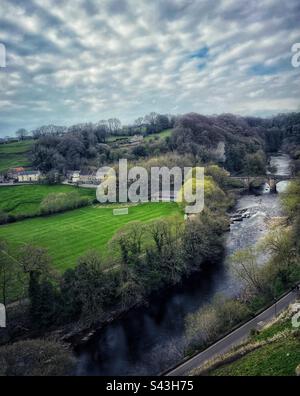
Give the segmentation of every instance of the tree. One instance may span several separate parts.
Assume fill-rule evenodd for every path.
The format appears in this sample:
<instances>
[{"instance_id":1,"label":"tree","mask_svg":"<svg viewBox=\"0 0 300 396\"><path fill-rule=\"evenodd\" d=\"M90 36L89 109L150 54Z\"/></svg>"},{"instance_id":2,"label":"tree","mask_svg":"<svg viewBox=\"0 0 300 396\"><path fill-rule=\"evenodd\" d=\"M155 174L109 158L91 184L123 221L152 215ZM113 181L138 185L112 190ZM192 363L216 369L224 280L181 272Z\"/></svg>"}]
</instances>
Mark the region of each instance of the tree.
<instances>
[{"instance_id":1,"label":"tree","mask_svg":"<svg viewBox=\"0 0 300 396\"><path fill-rule=\"evenodd\" d=\"M59 342L39 339L32 340L20 341L13 344L0 347L0 376L57 376L70 375L75 363L75 361L71 352L66 345Z\"/></svg>"},{"instance_id":2,"label":"tree","mask_svg":"<svg viewBox=\"0 0 300 396\"><path fill-rule=\"evenodd\" d=\"M6 305L8 297L14 293L14 289L16 285L18 273L19 268L15 260L10 256L6 242L0 240L0 285L1 299L3 304Z\"/></svg>"},{"instance_id":3,"label":"tree","mask_svg":"<svg viewBox=\"0 0 300 396\"><path fill-rule=\"evenodd\" d=\"M229 299L221 295L216 295L211 303L205 305L196 312L187 316L186 322L186 335L189 343L191 344L202 345L215 340L219 336L224 334L234 326L243 321L249 315L249 311L246 305L235 299Z\"/></svg>"},{"instance_id":4,"label":"tree","mask_svg":"<svg viewBox=\"0 0 300 396\"><path fill-rule=\"evenodd\" d=\"M134 125L140 128L143 124L144 120L144 118L142 117L137 118L134 122Z\"/></svg>"},{"instance_id":5,"label":"tree","mask_svg":"<svg viewBox=\"0 0 300 396\"><path fill-rule=\"evenodd\" d=\"M119 132L121 128L121 123L119 119L115 118L112 118L107 121L108 122L108 126L110 134L117 134L117 132Z\"/></svg>"},{"instance_id":6,"label":"tree","mask_svg":"<svg viewBox=\"0 0 300 396\"><path fill-rule=\"evenodd\" d=\"M265 294L267 290L263 282L262 275L257 259L257 253L253 248L249 248L237 252L231 256L231 268L234 273L244 284L249 290L255 293L260 293Z\"/></svg>"},{"instance_id":7,"label":"tree","mask_svg":"<svg viewBox=\"0 0 300 396\"><path fill-rule=\"evenodd\" d=\"M297 245L299 237L299 233L294 239L293 230L298 221L296 221L292 230L279 228L269 233L260 246L271 255L270 262L261 270L266 280L265 282L270 285L270 289L273 295L277 294L285 289L295 284L299 279L300 266L299 259L297 252Z\"/></svg>"},{"instance_id":8,"label":"tree","mask_svg":"<svg viewBox=\"0 0 300 396\"><path fill-rule=\"evenodd\" d=\"M207 305L197 312L193 314L188 315L186 319L186 335L188 340L190 344L201 344L206 343L216 338L218 334L219 326L219 319L215 310L213 306Z\"/></svg>"},{"instance_id":9,"label":"tree","mask_svg":"<svg viewBox=\"0 0 300 396\"><path fill-rule=\"evenodd\" d=\"M31 311L30 309L32 323L35 327L43 329L44 328L48 328L58 322L60 318L58 294L58 292L52 282L48 280L43 280L40 282L30 283L30 289L29 296L31 296ZM33 290L33 284L35 287Z\"/></svg>"},{"instance_id":10,"label":"tree","mask_svg":"<svg viewBox=\"0 0 300 396\"><path fill-rule=\"evenodd\" d=\"M133 148L132 153L136 158L145 157L147 156L147 150L145 146L143 145L138 145Z\"/></svg>"},{"instance_id":11,"label":"tree","mask_svg":"<svg viewBox=\"0 0 300 396\"><path fill-rule=\"evenodd\" d=\"M156 249L152 253L152 262L154 260L159 263L159 271L161 280L166 283L176 283L180 280L181 276L185 269L185 261L182 254L182 246L183 222L179 219L175 217L167 220L159 220L154 222L148 226L149 228L148 233L150 233L151 237L155 244ZM149 249L148 250L148 259L151 257Z\"/></svg>"},{"instance_id":12,"label":"tree","mask_svg":"<svg viewBox=\"0 0 300 396\"><path fill-rule=\"evenodd\" d=\"M287 190L285 194L282 194L282 197L281 197L284 207L287 212L290 219L293 219L300 211L300 180L299 178L290 182Z\"/></svg>"},{"instance_id":13,"label":"tree","mask_svg":"<svg viewBox=\"0 0 300 396\"><path fill-rule=\"evenodd\" d=\"M245 158L244 170L247 175L250 176L257 176L264 175L266 171L266 161L265 156L263 152L260 151L253 154L247 154Z\"/></svg>"},{"instance_id":14,"label":"tree","mask_svg":"<svg viewBox=\"0 0 300 396\"><path fill-rule=\"evenodd\" d=\"M62 290L62 297L66 296L70 298L74 297L73 306L71 301L68 299L69 309L69 313L74 316L80 311L82 317L90 322L94 322L99 321L112 292L107 289L111 286L110 279L110 275L106 275L103 269L103 262L97 251L89 251L83 256L79 258L78 263L74 271L69 271L67 275L64 278L64 282ZM69 291L65 287L70 287Z\"/></svg>"},{"instance_id":15,"label":"tree","mask_svg":"<svg viewBox=\"0 0 300 396\"><path fill-rule=\"evenodd\" d=\"M43 307L49 304L49 309L52 310L52 305L54 296L52 294L50 303L46 302L42 299L44 291L48 298L47 292L48 294L50 286L48 283L50 276L50 268L51 260L46 249L40 248L27 244L20 251L20 258L19 260L25 274L29 276L28 289L28 294L30 302L30 317L33 325L39 326L39 320L41 319L41 315L48 314L44 313L41 307Z\"/></svg>"},{"instance_id":16,"label":"tree","mask_svg":"<svg viewBox=\"0 0 300 396\"><path fill-rule=\"evenodd\" d=\"M227 144L225 147L225 153L226 159L225 164L227 169L231 172L241 172L243 169L246 152L245 146L239 143L235 144Z\"/></svg>"},{"instance_id":17,"label":"tree","mask_svg":"<svg viewBox=\"0 0 300 396\"><path fill-rule=\"evenodd\" d=\"M157 132L157 113L153 112L152 112L144 117L144 121L147 126L147 134L151 134Z\"/></svg>"},{"instance_id":18,"label":"tree","mask_svg":"<svg viewBox=\"0 0 300 396\"><path fill-rule=\"evenodd\" d=\"M17 136L19 140L24 140L25 138L28 134L27 130L23 128L20 129L16 131L16 136Z\"/></svg>"},{"instance_id":19,"label":"tree","mask_svg":"<svg viewBox=\"0 0 300 396\"><path fill-rule=\"evenodd\" d=\"M158 114L156 118L156 122L158 131L162 131L168 129L170 125L169 124L169 120L168 116L160 114Z\"/></svg>"},{"instance_id":20,"label":"tree","mask_svg":"<svg viewBox=\"0 0 300 396\"><path fill-rule=\"evenodd\" d=\"M183 237L183 254L185 258L190 264L192 268L199 269L204 262L219 262L223 257L223 236L228 226L228 223L226 218L220 214L217 216L209 210L205 209L200 216L188 221L186 225Z\"/></svg>"},{"instance_id":21,"label":"tree","mask_svg":"<svg viewBox=\"0 0 300 396\"><path fill-rule=\"evenodd\" d=\"M222 188L226 188L227 187L230 174L226 170L221 168L217 165L210 165L205 168L205 175L210 176L212 177L214 181L218 184L218 186Z\"/></svg>"},{"instance_id":22,"label":"tree","mask_svg":"<svg viewBox=\"0 0 300 396\"><path fill-rule=\"evenodd\" d=\"M123 307L125 307L142 298L144 291L142 286L141 279L138 275L139 268L143 265L142 254L142 242L145 230L145 226L138 222L134 222L125 229L121 229L112 240L111 247L119 256L120 266L120 282L119 291Z\"/></svg>"}]
</instances>

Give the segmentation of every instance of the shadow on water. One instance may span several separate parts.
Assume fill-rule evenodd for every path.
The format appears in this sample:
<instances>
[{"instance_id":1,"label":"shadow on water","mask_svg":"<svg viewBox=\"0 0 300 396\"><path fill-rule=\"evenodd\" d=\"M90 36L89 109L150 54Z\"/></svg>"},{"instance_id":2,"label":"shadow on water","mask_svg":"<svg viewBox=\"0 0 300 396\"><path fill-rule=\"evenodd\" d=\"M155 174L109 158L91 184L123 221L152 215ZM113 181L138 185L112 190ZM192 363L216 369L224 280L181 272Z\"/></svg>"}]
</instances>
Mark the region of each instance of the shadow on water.
<instances>
[{"instance_id":1,"label":"shadow on water","mask_svg":"<svg viewBox=\"0 0 300 396\"><path fill-rule=\"evenodd\" d=\"M79 346L76 351L79 360L76 375L127 375L139 373L146 374L156 374L164 368L151 356L151 350L157 346L161 347L171 339L176 339L178 349L184 330L184 319L188 314L196 311L202 305L211 300L217 289L226 293L226 280L228 276L223 264L212 266L208 265L201 272L195 273L187 279L183 280L179 285L169 288L155 296L151 296L149 304L132 310L121 318L95 334L91 341L83 346Z\"/></svg>"}]
</instances>

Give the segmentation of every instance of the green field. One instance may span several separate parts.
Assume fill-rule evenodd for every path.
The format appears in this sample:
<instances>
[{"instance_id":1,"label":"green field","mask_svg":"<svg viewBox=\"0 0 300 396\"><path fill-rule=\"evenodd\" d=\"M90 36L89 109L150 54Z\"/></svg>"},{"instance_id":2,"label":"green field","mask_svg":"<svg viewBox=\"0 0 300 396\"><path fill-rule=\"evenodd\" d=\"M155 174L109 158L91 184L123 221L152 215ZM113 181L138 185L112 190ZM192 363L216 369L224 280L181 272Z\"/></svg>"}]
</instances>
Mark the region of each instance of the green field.
<instances>
[{"instance_id":1,"label":"green field","mask_svg":"<svg viewBox=\"0 0 300 396\"><path fill-rule=\"evenodd\" d=\"M159 139L163 139L167 137L171 136L173 129L168 129L161 132L153 134L146 136L144 140L147 141L154 140L157 136Z\"/></svg>"},{"instance_id":2,"label":"green field","mask_svg":"<svg viewBox=\"0 0 300 396\"><path fill-rule=\"evenodd\" d=\"M80 188L64 185L22 185L18 186L0 186L0 209L10 214L15 215L33 216L38 214L40 205L43 199L50 193L56 193L78 191L83 196L87 196L91 198L95 198L96 194L94 189Z\"/></svg>"},{"instance_id":3,"label":"green field","mask_svg":"<svg viewBox=\"0 0 300 396\"><path fill-rule=\"evenodd\" d=\"M128 135L119 135L115 136L111 135L107 137L107 143L111 143L116 142L121 139L124 139L132 137Z\"/></svg>"},{"instance_id":4,"label":"green field","mask_svg":"<svg viewBox=\"0 0 300 396\"><path fill-rule=\"evenodd\" d=\"M167 129L167 130L146 136L144 137L144 141L148 141L153 140L157 138L161 139L171 136L173 129ZM107 138L107 142L110 143L116 142L121 139L127 138L129 139L133 136L125 135L121 135L119 136L110 136Z\"/></svg>"},{"instance_id":5,"label":"green field","mask_svg":"<svg viewBox=\"0 0 300 396\"><path fill-rule=\"evenodd\" d=\"M27 140L23 141L5 144L0 144L0 172L4 172L8 170L8 169L12 167L24 166L30 166L29 155L30 149L33 143L33 140Z\"/></svg>"},{"instance_id":6,"label":"green field","mask_svg":"<svg viewBox=\"0 0 300 396\"><path fill-rule=\"evenodd\" d=\"M69 267L74 267L76 263L77 258L90 249L95 249L106 254L107 244L119 228L132 221L139 221L146 222L153 219L176 214L180 211L176 203L150 203L145 204L129 206L129 214L122 216L114 216L112 212L112 207L104 207L100 205L92 207L88 207L46 217L40 217L0 226L0 239L6 239L14 252L25 243L29 243L47 248L54 261L55 268L61 271Z\"/></svg>"}]
</instances>

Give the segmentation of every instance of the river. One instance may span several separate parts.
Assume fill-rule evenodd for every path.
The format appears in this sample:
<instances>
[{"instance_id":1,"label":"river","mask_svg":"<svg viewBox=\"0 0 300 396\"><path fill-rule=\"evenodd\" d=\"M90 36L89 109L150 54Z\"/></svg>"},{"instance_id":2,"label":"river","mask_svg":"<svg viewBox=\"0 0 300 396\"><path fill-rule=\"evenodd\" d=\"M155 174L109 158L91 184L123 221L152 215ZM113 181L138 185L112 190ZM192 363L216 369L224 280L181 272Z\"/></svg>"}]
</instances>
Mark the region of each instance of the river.
<instances>
[{"instance_id":1,"label":"river","mask_svg":"<svg viewBox=\"0 0 300 396\"><path fill-rule=\"evenodd\" d=\"M223 264L216 267L215 265L191 276L180 284L153 297L148 305L134 309L96 333L87 344L78 347L75 352L78 359L75 375L104 375L108 376L127 375L155 375L167 369L171 365L181 360L184 346L184 328L185 319L188 314L196 311L206 303L210 302L218 292L230 296L237 295L240 285L231 273L226 264L229 256L237 250L252 246L262 238L268 231L268 220L282 215L279 195L270 193L269 187L265 184L259 194L242 196L238 201L235 211L243 216L243 221L236 221L232 223L226 238L226 256ZM276 166L278 175L289 176L290 172L290 158L283 154L271 157L271 165ZM287 185L281 184L281 190Z\"/></svg>"}]
</instances>

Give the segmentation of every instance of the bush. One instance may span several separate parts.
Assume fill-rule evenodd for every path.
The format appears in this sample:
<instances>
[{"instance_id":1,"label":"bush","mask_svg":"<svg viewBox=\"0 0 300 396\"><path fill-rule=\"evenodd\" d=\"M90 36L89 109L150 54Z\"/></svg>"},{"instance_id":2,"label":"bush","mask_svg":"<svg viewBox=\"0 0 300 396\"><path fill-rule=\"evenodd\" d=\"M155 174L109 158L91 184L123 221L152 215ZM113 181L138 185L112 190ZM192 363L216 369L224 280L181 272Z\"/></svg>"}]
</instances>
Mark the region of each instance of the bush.
<instances>
[{"instance_id":1,"label":"bush","mask_svg":"<svg viewBox=\"0 0 300 396\"><path fill-rule=\"evenodd\" d=\"M89 205L91 200L87 197L83 197L77 192L70 192L68 193L52 193L47 196L42 202L40 207L40 211L42 215L46 215L56 213Z\"/></svg>"},{"instance_id":2,"label":"bush","mask_svg":"<svg viewBox=\"0 0 300 396\"><path fill-rule=\"evenodd\" d=\"M0 347L0 376L58 376L70 374L74 364L74 360L69 350L61 343L50 341L37 339L17 342L11 345Z\"/></svg>"},{"instance_id":3,"label":"bush","mask_svg":"<svg viewBox=\"0 0 300 396\"><path fill-rule=\"evenodd\" d=\"M0 224L5 224L9 223L9 217L10 217L8 213L3 212L3 210L0 210Z\"/></svg>"},{"instance_id":4,"label":"bush","mask_svg":"<svg viewBox=\"0 0 300 396\"><path fill-rule=\"evenodd\" d=\"M214 341L238 324L245 320L250 314L247 306L243 303L235 299L227 299L220 295L215 297L214 301L210 304L208 304L195 313L188 315L186 322L186 334L190 347L198 346L196 347L203 346Z\"/></svg>"}]
</instances>

